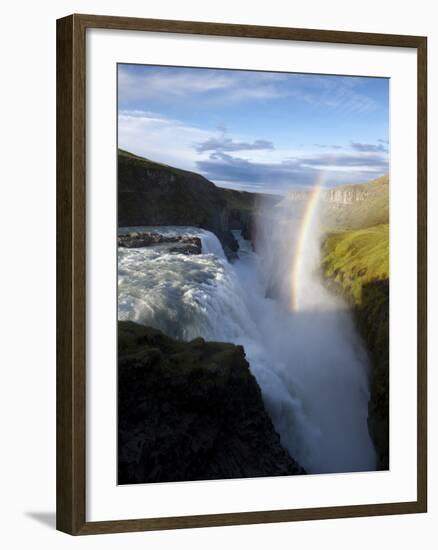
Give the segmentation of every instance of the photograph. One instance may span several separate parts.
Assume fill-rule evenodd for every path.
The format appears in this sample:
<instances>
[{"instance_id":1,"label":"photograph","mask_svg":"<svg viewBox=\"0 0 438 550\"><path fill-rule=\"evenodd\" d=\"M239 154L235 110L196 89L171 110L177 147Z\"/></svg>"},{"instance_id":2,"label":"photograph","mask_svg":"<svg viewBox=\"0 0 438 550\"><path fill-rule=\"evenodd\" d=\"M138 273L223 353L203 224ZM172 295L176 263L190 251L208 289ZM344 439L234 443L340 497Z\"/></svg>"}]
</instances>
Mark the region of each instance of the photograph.
<instances>
[{"instance_id":1,"label":"photograph","mask_svg":"<svg viewBox=\"0 0 438 550\"><path fill-rule=\"evenodd\" d=\"M364 472L389 469L389 159L389 78L118 63L117 68L117 223L118 394L117 484L129 484Z\"/></svg>"}]
</instances>

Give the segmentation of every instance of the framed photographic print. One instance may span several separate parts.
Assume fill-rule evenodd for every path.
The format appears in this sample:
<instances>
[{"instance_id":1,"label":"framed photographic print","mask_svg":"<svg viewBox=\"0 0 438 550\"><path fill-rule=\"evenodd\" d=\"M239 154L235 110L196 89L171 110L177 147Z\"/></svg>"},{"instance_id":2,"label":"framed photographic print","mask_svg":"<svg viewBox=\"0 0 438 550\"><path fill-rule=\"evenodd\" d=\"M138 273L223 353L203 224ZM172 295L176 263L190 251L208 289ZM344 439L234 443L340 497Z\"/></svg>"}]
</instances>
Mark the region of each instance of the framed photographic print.
<instances>
[{"instance_id":1,"label":"framed photographic print","mask_svg":"<svg viewBox=\"0 0 438 550\"><path fill-rule=\"evenodd\" d=\"M426 218L427 212L426 37L80 15L73 15L57 21L57 528L73 535L424 512L427 508L426 381Z\"/></svg>"}]
</instances>

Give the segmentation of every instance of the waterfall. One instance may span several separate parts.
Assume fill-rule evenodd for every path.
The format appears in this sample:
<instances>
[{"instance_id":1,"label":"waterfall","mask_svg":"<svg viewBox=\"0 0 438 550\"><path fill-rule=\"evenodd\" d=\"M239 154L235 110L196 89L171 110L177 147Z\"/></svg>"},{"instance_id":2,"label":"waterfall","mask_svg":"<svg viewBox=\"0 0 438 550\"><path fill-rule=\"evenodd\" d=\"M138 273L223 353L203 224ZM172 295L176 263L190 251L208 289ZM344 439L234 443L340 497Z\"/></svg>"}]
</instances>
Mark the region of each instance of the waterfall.
<instances>
[{"instance_id":1,"label":"waterfall","mask_svg":"<svg viewBox=\"0 0 438 550\"><path fill-rule=\"evenodd\" d=\"M248 242L235 232L240 247L238 260L232 264L227 261L217 237L210 232L196 228L155 227L146 229L167 234L182 234L200 237L202 245L202 254L191 256L160 251L153 248L119 249L119 319L128 319L157 328L174 338L189 340L202 335L206 340L232 342L243 346L252 372L259 383L265 404L283 444L309 473L372 470L375 466L374 450L367 429L367 412L368 390L366 355L357 336L346 308L327 299L331 306L322 308L324 288L314 282L320 296L313 308L293 312L288 306L289 302L281 299L283 291L287 293L287 272L291 259L280 236L285 228L280 222L277 231L271 231L272 239L268 242L266 232L261 239L264 243L255 254ZM274 254L284 254L284 261L275 261ZM275 296L269 297L269 284Z\"/></svg>"}]
</instances>

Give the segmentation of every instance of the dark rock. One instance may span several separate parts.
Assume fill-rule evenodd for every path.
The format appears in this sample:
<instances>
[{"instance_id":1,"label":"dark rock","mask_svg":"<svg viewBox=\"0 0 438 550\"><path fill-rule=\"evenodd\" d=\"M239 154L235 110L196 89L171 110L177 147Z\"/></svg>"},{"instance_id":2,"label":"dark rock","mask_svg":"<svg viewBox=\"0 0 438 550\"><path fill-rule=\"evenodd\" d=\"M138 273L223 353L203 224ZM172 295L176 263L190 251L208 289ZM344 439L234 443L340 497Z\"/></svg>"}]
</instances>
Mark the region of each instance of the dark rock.
<instances>
[{"instance_id":1,"label":"dark rock","mask_svg":"<svg viewBox=\"0 0 438 550\"><path fill-rule=\"evenodd\" d=\"M175 253L189 255L195 255L200 254L202 250L201 246L197 246L196 244L179 244L168 248L168 252L171 253Z\"/></svg>"},{"instance_id":2,"label":"dark rock","mask_svg":"<svg viewBox=\"0 0 438 550\"><path fill-rule=\"evenodd\" d=\"M213 232L221 242L228 258L234 258L238 249L238 245L231 231L238 228L246 239L252 238L253 214L257 204L264 195L221 188L199 174L150 161L119 149L118 156L118 227L149 225L178 225L200 227Z\"/></svg>"},{"instance_id":3,"label":"dark rock","mask_svg":"<svg viewBox=\"0 0 438 550\"><path fill-rule=\"evenodd\" d=\"M227 204L214 184L200 175L149 161L119 150L118 161L118 221L119 227L124 227L140 225L178 225L200 227L212 231L221 240L222 244L232 250L236 245L235 240L228 227L228 218L229 214Z\"/></svg>"},{"instance_id":4,"label":"dark rock","mask_svg":"<svg viewBox=\"0 0 438 550\"><path fill-rule=\"evenodd\" d=\"M371 281L362 287L362 303L356 306L355 312L358 328L367 345L371 360L371 374L370 397L368 409L368 423L369 431L375 445L378 456L378 470L389 470L389 279Z\"/></svg>"},{"instance_id":5,"label":"dark rock","mask_svg":"<svg viewBox=\"0 0 438 550\"><path fill-rule=\"evenodd\" d=\"M125 235L120 235L118 238L118 246L125 248L139 248L160 245L173 245L166 248L166 252L185 254L189 255L196 254L201 254L202 250L201 238L181 235L173 236L168 236L150 232L132 232Z\"/></svg>"},{"instance_id":6,"label":"dark rock","mask_svg":"<svg viewBox=\"0 0 438 550\"><path fill-rule=\"evenodd\" d=\"M283 447L264 406L259 386L251 373L242 347L226 343L206 342L200 337L190 342L180 342L172 339L157 330L130 322L119 322L118 342L119 346L119 395L118 480L119 484L235 478L301 474L305 473Z\"/></svg>"},{"instance_id":7,"label":"dark rock","mask_svg":"<svg viewBox=\"0 0 438 550\"><path fill-rule=\"evenodd\" d=\"M371 281L362 286L362 294L360 303L356 302L349 291L350 285L343 286L333 278L327 278L324 282L330 291L340 296L350 304L353 312L356 325L359 333L365 342L370 360L371 371L370 376L370 397L368 405L368 428L377 453L377 470L389 470L389 279Z\"/></svg>"}]
</instances>

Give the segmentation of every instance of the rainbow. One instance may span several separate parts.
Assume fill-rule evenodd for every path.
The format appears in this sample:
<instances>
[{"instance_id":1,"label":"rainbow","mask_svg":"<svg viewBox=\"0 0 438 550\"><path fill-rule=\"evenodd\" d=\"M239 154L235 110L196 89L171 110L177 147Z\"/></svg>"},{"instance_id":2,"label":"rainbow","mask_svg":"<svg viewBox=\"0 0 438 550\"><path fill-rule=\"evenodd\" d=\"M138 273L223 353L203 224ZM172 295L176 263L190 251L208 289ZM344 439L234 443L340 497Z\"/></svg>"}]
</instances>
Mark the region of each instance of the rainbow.
<instances>
[{"instance_id":1,"label":"rainbow","mask_svg":"<svg viewBox=\"0 0 438 550\"><path fill-rule=\"evenodd\" d=\"M291 307L292 311L299 311L299 303L302 284L303 266L305 247L316 209L322 190L322 186L325 175L323 171L318 177L310 193L297 234L294 255L291 270Z\"/></svg>"}]
</instances>

